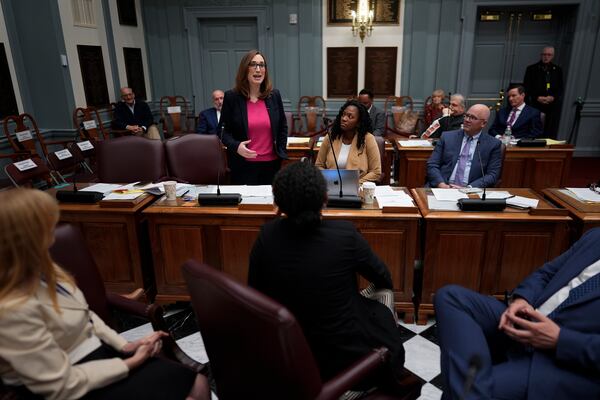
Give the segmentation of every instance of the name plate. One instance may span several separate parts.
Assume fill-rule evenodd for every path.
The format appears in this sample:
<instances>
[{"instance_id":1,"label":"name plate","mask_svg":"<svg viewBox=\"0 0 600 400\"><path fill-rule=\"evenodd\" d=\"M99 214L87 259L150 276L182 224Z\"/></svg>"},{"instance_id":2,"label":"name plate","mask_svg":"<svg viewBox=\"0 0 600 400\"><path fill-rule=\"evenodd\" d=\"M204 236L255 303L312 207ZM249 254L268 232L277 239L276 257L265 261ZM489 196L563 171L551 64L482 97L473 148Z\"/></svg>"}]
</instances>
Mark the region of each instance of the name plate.
<instances>
[{"instance_id":1,"label":"name plate","mask_svg":"<svg viewBox=\"0 0 600 400\"><path fill-rule=\"evenodd\" d=\"M23 142L28 140L32 140L32 135L29 129L24 131L16 132L15 134L17 139L19 142Z\"/></svg>"},{"instance_id":2,"label":"name plate","mask_svg":"<svg viewBox=\"0 0 600 400\"><path fill-rule=\"evenodd\" d=\"M97 126L95 120L90 120L86 121L83 121L83 125L85 130L88 130L97 128Z\"/></svg>"},{"instance_id":3,"label":"name plate","mask_svg":"<svg viewBox=\"0 0 600 400\"><path fill-rule=\"evenodd\" d=\"M62 149L64 150L57 151L54 153L59 160L63 160L72 157L72 156L71 152L67 149Z\"/></svg>"},{"instance_id":4,"label":"name plate","mask_svg":"<svg viewBox=\"0 0 600 400\"><path fill-rule=\"evenodd\" d=\"M84 151L93 149L94 147L91 143L90 141L85 141L81 142L78 142L77 145L80 149L80 150Z\"/></svg>"},{"instance_id":5,"label":"name plate","mask_svg":"<svg viewBox=\"0 0 600 400\"><path fill-rule=\"evenodd\" d=\"M167 112L170 114L179 113L181 113L181 107L179 106L171 106L167 108Z\"/></svg>"},{"instance_id":6,"label":"name plate","mask_svg":"<svg viewBox=\"0 0 600 400\"><path fill-rule=\"evenodd\" d=\"M38 166L31 160L33 159L27 159L22 161L16 162L14 164L17 169L22 172L28 170L36 168Z\"/></svg>"}]
</instances>

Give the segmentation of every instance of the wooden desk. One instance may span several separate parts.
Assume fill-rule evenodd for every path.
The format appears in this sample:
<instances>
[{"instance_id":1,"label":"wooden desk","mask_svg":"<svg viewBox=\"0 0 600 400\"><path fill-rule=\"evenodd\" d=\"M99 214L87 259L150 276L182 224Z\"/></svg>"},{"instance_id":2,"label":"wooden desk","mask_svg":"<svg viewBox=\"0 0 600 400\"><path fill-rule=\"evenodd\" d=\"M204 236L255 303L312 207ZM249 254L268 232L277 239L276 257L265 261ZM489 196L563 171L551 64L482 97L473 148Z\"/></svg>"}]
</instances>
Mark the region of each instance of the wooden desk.
<instances>
[{"instance_id":1,"label":"wooden desk","mask_svg":"<svg viewBox=\"0 0 600 400\"><path fill-rule=\"evenodd\" d=\"M133 207L127 208L104 208L96 204L60 203L60 221L77 225L81 229L108 291L113 291L119 293L128 293L140 287L153 290L153 280L151 276L144 276L142 271L145 266L152 273L150 262L149 249L144 249L144 245L148 243L145 218L140 212L154 201L155 197L151 195L147 196Z\"/></svg>"},{"instance_id":2,"label":"wooden desk","mask_svg":"<svg viewBox=\"0 0 600 400\"><path fill-rule=\"evenodd\" d=\"M554 203L569 210L570 215L573 220L574 234L572 238L575 241L580 238L582 234L588 230L596 227L600 227L600 203L589 203L581 201L572 195L565 189L547 189L543 191L545 197Z\"/></svg>"},{"instance_id":3,"label":"wooden desk","mask_svg":"<svg viewBox=\"0 0 600 400\"><path fill-rule=\"evenodd\" d=\"M411 191L423 216L425 224L424 245L424 264L421 303L418 309L417 323L424 324L427 320L427 316L433 314L433 298L436 290L447 284L457 284L485 294L500 294L515 287L528 275L546 262L561 254L569 246L568 225L571 220L569 216L545 216L531 215L526 211L508 209L503 212L461 212L429 210L427 196L431 193L430 189L418 188ZM539 199L538 208L547 209L555 207L529 189L498 189L522 196Z\"/></svg>"},{"instance_id":4,"label":"wooden desk","mask_svg":"<svg viewBox=\"0 0 600 400\"><path fill-rule=\"evenodd\" d=\"M292 145L288 144L287 148L288 160L284 161L283 165L284 165L290 162L298 161L303 157L307 157L314 162L320 147L315 146L315 148L311 150L310 145L300 144L294 144ZM383 185L389 185L392 172L392 163L395 157L394 154L394 149L391 143L386 139L384 157L381 163L382 168L382 172L385 172L384 180L380 183Z\"/></svg>"},{"instance_id":5,"label":"wooden desk","mask_svg":"<svg viewBox=\"0 0 600 400\"><path fill-rule=\"evenodd\" d=\"M522 187L540 190L551 187L564 187L567 183L573 151L573 146L529 148L514 146L509 146L506 151L501 178L502 187ZM426 163L431 154L433 148L423 147L403 147L398 145L398 185L413 188L424 186L426 175Z\"/></svg>"},{"instance_id":6,"label":"wooden desk","mask_svg":"<svg viewBox=\"0 0 600 400\"><path fill-rule=\"evenodd\" d=\"M262 225L275 217L275 211L249 211L228 207L199 207L195 202L184 206L180 200L169 202L165 200L160 200L142 212L148 218L158 295L155 299L159 302L170 302L180 300L189 300L186 286L181 274L181 266L187 259L192 258L210 265L233 276L241 282L246 283L250 252ZM414 206L414 211L406 213L383 213L378 209L347 210L331 209L323 211L324 218L351 220L380 258L389 268L394 282L396 306L397 310L405 313L405 321L414 320L414 305L412 301L414 264L416 257L419 215L418 209Z\"/></svg>"}]
</instances>

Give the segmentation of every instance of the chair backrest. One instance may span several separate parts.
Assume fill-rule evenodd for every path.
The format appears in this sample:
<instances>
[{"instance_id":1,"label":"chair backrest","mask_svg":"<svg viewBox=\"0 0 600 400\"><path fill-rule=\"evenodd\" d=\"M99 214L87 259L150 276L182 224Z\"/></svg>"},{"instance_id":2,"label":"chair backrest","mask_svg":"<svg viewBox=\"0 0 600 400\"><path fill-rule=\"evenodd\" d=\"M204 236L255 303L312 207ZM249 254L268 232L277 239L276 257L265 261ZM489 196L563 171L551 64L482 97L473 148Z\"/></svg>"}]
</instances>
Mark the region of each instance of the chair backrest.
<instances>
[{"instance_id":1,"label":"chair backrest","mask_svg":"<svg viewBox=\"0 0 600 400\"><path fill-rule=\"evenodd\" d=\"M162 142L157 140L152 140L136 136L124 136L118 138L96 142L96 154L98 167L98 175L99 181L107 183L125 183L138 181L147 182L155 182L166 176L166 167L165 156Z\"/></svg>"},{"instance_id":2,"label":"chair backrest","mask_svg":"<svg viewBox=\"0 0 600 400\"><path fill-rule=\"evenodd\" d=\"M108 134L104 128L104 125L99 112L95 107L77 107L73 113L73 123L78 132L81 139L84 140L96 141L101 140L108 139Z\"/></svg>"},{"instance_id":3,"label":"chair backrest","mask_svg":"<svg viewBox=\"0 0 600 400\"><path fill-rule=\"evenodd\" d=\"M186 281L201 333L211 365L211 369L217 385L217 396L222 400L248 398L303 400L314 399L321 390L322 384L317 366L301 329L294 317L286 308L257 291L238 282L212 267L190 260L183 265L183 275Z\"/></svg>"},{"instance_id":4,"label":"chair backrest","mask_svg":"<svg viewBox=\"0 0 600 400\"><path fill-rule=\"evenodd\" d=\"M321 96L301 96L298 102L297 109L297 117L298 125L295 134L301 136L310 136L316 132L323 129L322 120L326 115L326 100Z\"/></svg>"},{"instance_id":5,"label":"chair backrest","mask_svg":"<svg viewBox=\"0 0 600 400\"><path fill-rule=\"evenodd\" d=\"M175 96L163 96L160 100L160 114L163 127L163 133L166 138L183 134L190 133L190 129L188 125L189 103L184 96L177 95Z\"/></svg>"},{"instance_id":6,"label":"chair backrest","mask_svg":"<svg viewBox=\"0 0 600 400\"><path fill-rule=\"evenodd\" d=\"M385 181L386 175L390 174L390 171L386 171L384 168L384 157L386 156L385 151L385 139L381 136L374 136L379 150L380 155L381 171L381 176L379 182L381 183Z\"/></svg>"},{"instance_id":7,"label":"chair backrest","mask_svg":"<svg viewBox=\"0 0 600 400\"><path fill-rule=\"evenodd\" d=\"M87 302L93 311L108 324L112 324L112 318L110 313L106 295L106 290L100 273L86 242L82 232L76 225L66 224L60 224L55 230L55 240L50 249L50 253L54 261L68 272L73 275L78 286L84 294Z\"/></svg>"},{"instance_id":8,"label":"chair backrest","mask_svg":"<svg viewBox=\"0 0 600 400\"><path fill-rule=\"evenodd\" d=\"M216 135L207 135L191 134L168 139L164 144L169 175L179 181L195 184L216 184L219 174L222 183L226 174L227 168L226 157L223 148L219 139Z\"/></svg>"},{"instance_id":9,"label":"chair backrest","mask_svg":"<svg viewBox=\"0 0 600 400\"><path fill-rule=\"evenodd\" d=\"M15 152L28 152L32 155L37 155L41 158L46 158L47 154L47 149L43 137L40 133L35 119L29 113L23 113L19 115L12 115L8 116L3 119L3 129L9 143ZM38 149L35 142L39 142L41 153Z\"/></svg>"},{"instance_id":10,"label":"chair backrest","mask_svg":"<svg viewBox=\"0 0 600 400\"><path fill-rule=\"evenodd\" d=\"M15 187L25 186L30 187L37 186L35 182L41 182L48 187L52 186L54 184L58 183L52 172L44 161L39 156L35 155L29 158L35 165L35 167L21 171L13 162L4 166L4 170L9 179Z\"/></svg>"}]
</instances>

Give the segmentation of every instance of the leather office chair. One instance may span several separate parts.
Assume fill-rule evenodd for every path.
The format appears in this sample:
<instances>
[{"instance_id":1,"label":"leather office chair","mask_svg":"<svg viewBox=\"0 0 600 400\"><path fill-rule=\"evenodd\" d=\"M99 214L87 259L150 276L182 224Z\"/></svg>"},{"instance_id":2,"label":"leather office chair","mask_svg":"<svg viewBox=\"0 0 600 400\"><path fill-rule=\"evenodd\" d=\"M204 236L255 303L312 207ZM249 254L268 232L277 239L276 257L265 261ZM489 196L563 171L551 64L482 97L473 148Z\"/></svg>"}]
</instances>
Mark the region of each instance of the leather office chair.
<instances>
[{"instance_id":1,"label":"leather office chair","mask_svg":"<svg viewBox=\"0 0 600 400\"><path fill-rule=\"evenodd\" d=\"M227 170L226 158L219 138L215 135L204 135L195 134L170 138L164 144L169 175L177 181L194 184L216 184L219 173L221 183L223 183Z\"/></svg>"},{"instance_id":2,"label":"leather office chair","mask_svg":"<svg viewBox=\"0 0 600 400\"><path fill-rule=\"evenodd\" d=\"M126 183L138 181L145 182L155 182L160 180L167 175L166 168L166 161L162 142L157 140L152 140L136 136L124 136L118 138L97 142L96 146L98 165L98 177L100 182L109 183Z\"/></svg>"},{"instance_id":3,"label":"leather office chair","mask_svg":"<svg viewBox=\"0 0 600 400\"><path fill-rule=\"evenodd\" d=\"M155 304L146 304L137 300L143 293L141 288L130 295L124 296L106 291L102 278L93 257L88 248L82 232L76 225L62 224L55 229L55 241L50 250L53 260L73 275L79 288L83 292L90 307L98 316L110 326L116 328L112 315L111 310L118 310L124 313L144 318L150 321L154 329L168 331L167 326L163 318L163 308ZM163 355L173 360L180 362L198 372L203 369L204 365L193 360L184 353L170 335L170 337L163 339Z\"/></svg>"},{"instance_id":4,"label":"leather office chair","mask_svg":"<svg viewBox=\"0 0 600 400\"><path fill-rule=\"evenodd\" d=\"M318 368L301 328L293 316L286 308L259 292L240 283L211 267L189 259L183 266L183 276L186 281L197 320L210 362L212 374L215 380L219 399L224 400L247 398L252 399L320 400L337 399L346 391L383 365L388 353L386 348L376 349L327 382L322 382ZM419 396L421 384L420 380L405 397L392 397L377 391L368 395L365 399L377 400L400 398L414 399Z\"/></svg>"}]
</instances>

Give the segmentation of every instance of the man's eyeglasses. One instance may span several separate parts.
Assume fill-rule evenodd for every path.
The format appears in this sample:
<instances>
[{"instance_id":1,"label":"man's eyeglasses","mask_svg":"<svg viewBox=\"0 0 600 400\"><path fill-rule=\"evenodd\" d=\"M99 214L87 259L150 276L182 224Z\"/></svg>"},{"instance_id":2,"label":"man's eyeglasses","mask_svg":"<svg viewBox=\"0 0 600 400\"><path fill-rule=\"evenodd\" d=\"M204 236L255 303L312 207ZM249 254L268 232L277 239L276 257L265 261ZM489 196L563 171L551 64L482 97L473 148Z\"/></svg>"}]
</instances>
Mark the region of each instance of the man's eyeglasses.
<instances>
[{"instance_id":1,"label":"man's eyeglasses","mask_svg":"<svg viewBox=\"0 0 600 400\"><path fill-rule=\"evenodd\" d=\"M255 62L253 61L249 63L249 67L253 69L256 69L257 67L260 69L265 69L266 67L266 63L259 62Z\"/></svg>"},{"instance_id":2,"label":"man's eyeglasses","mask_svg":"<svg viewBox=\"0 0 600 400\"><path fill-rule=\"evenodd\" d=\"M476 117L475 115L466 113L465 115L464 113L464 119L467 120L473 120L471 121L478 120L484 120L484 119Z\"/></svg>"}]
</instances>

